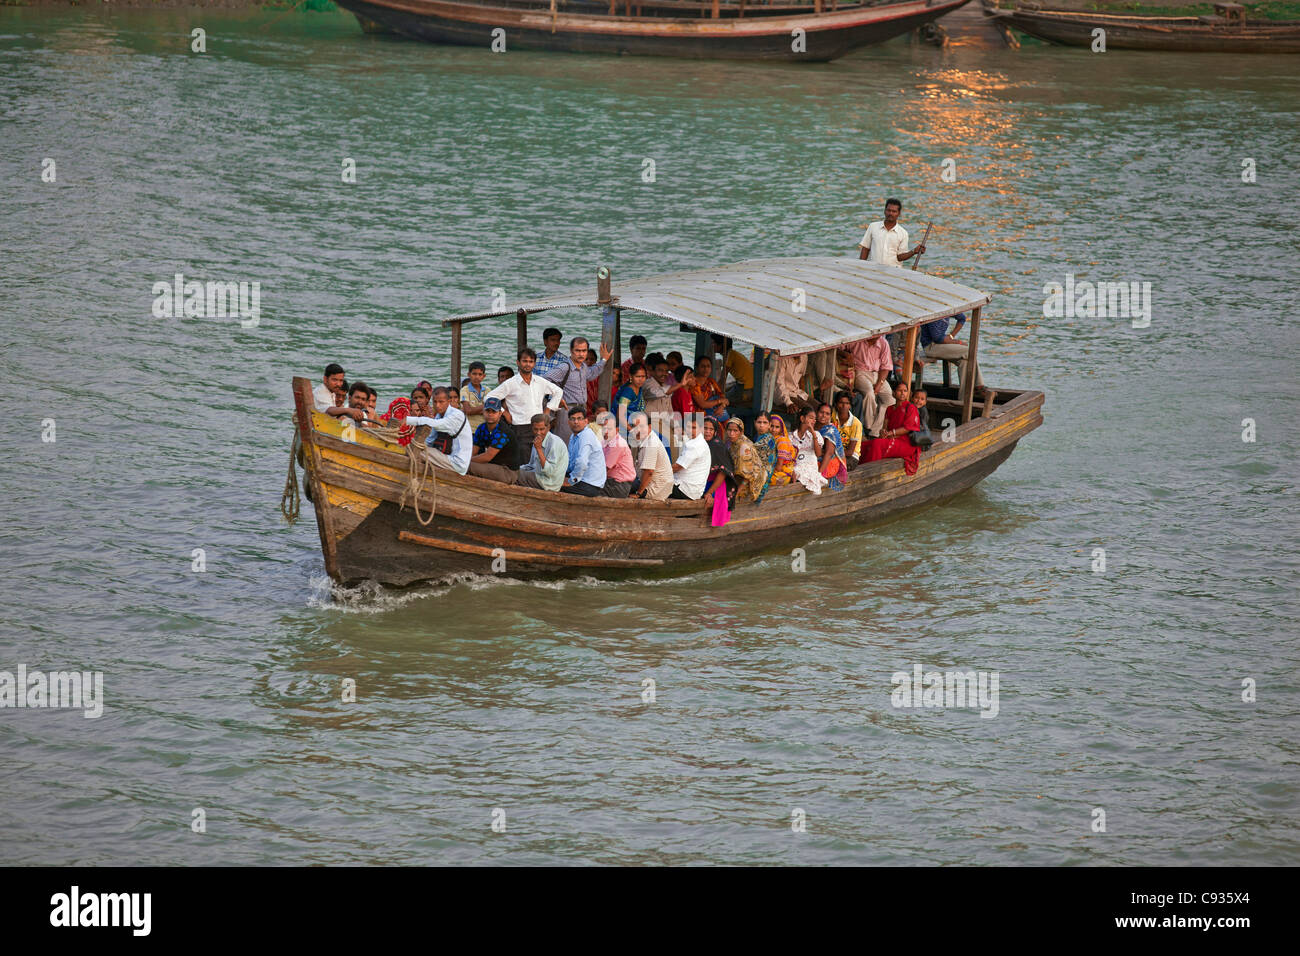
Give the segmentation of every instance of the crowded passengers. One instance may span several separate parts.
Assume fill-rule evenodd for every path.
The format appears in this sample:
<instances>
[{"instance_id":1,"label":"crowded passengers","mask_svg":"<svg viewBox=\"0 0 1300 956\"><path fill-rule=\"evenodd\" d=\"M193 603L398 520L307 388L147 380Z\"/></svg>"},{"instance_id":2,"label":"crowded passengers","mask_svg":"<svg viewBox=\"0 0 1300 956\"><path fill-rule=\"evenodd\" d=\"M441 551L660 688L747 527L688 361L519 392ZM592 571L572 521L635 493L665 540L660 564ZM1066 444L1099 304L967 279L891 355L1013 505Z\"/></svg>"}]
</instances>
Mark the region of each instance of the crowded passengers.
<instances>
[{"instance_id":1,"label":"crowded passengers","mask_svg":"<svg viewBox=\"0 0 1300 956\"><path fill-rule=\"evenodd\" d=\"M712 336L712 354L697 356L692 367L679 352L650 352L645 336L633 335L629 360L609 369L609 392L601 396L600 385L613 351L577 335L562 348L562 333L553 327L543 331L541 354L527 346L516 351L515 366L499 366L495 387L486 382L489 364L474 360L460 384L437 387L425 379L376 416L376 392L361 381L348 385L343 367L331 363L313 393L316 410L368 428L401 425L418 429L434 466L496 482L560 494L659 501L692 499L712 509L714 524L725 523L738 502L760 505L773 487L800 485L813 494L843 490L851 472L869 462L899 458L908 476L917 472L920 451L931 442L924 390L912 394L896 348L882 335L807 355L776 357L774 411L754 413L754 362L728 339ZM944 319L924 326L921 334L955 360L959 342Z\"/></svg>"}]
</instances>

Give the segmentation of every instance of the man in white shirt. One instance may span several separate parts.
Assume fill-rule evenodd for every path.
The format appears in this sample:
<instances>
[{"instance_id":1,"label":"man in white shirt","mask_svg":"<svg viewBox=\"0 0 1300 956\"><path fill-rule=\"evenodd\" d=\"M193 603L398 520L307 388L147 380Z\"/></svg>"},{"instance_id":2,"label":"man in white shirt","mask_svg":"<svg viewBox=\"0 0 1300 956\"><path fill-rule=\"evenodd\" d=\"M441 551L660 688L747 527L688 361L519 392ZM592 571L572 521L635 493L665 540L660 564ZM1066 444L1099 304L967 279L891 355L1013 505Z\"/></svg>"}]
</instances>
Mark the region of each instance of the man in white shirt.
<instances>
[{"instance_id":1,"label":"man in white shirt","mask_svg":"<svg viewBox=\"0 0 1300 956\"><path fill-rule=\"evenodd\" d=\"M563 390L557 385L533 373L537 359L535 350L525 347L517 353L518 372L487 393L486 398L498 398L506 405L505 414L515 430L518 459L515 464L517 468L528 463L534 438L531 420L536 414L547 414L568 406L563 399Z\"/></svg>"},{"instance_id":2,"label":"man in white shirt","mask_svg":"<svg viewBox=\"0 0 1300 956\"><path fill-rule=\"evenodd\" d=\"M364 411L347 407L346 403L336 400L337 393L342 391L345 380L345 372L342 366L331 362L324 370L324 376L322 382L316 384L313 390L313 402L315 410L336 417L350 417L359 422L365 417Z\"/></svg>"},{"instance_id":3,"label":"man in white shirt","mask_svg":"<svg viewBox=\"0 0 1300 956\"><path fill-rule=\"evenodd\" d=\"M685 442L677 459L672 465L674 488L669 498L696 500L700 499L704 492L711 464L711 454L710 449L700 430L698 415L687 417L685 426L691 437Z\"/></svg>"},{"instance_id":4,"label":"man in white shirt","mask_svg":"<svg viewBox=\"0 0 1300 956\"><path fill-rule=\"evenodd\" d=\"M434 417L408 416L405 423L416 426L428 425L433 429L425 443L431 448L429 455L434 465L463 474L467 473L472 447L472 436L465 414L459 409L450 406L448 388L438 387L433 390Z\"/></svg>"},{"instance_id":5,"label":"man in white shirt","mask_svg":"<svg viewBox=\"0 0 1300 956\"><path fill-rule=\"evenodd\" d=\"M883 221L871 222L859 244L861 259L897 267L904 261L924 252L926 248L923 243L907 252L908 235L905 229L898 224L902 206L899 200L891 198L886 201Z\"/></svg>"}]
</instances>

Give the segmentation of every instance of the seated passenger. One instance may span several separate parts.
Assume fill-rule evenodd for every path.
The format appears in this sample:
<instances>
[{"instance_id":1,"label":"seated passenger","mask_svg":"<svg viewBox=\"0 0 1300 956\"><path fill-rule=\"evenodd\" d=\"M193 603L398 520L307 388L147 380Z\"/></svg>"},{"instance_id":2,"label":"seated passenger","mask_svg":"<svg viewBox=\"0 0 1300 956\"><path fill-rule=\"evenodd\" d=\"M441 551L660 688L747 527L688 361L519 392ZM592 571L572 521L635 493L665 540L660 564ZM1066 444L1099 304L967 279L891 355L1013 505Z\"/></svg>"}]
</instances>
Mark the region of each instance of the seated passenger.
<instances>
[{"instance_id":1,"label":"seated passenger","mask_svg":"<svg viewBox=\"0 0 1300 956\"><path fill-rule=\"evenodd\" d=\"M331 408L339 407L336 401L336 393L342 386L346 376L343 367L336 363L330 363L325 367L322 381L315 385L313 391L313 403L317 412L328 413Z\"/></svg>"},{"instance_id":2,"label":"seated passenger","mask_svg":"<svg viewBox=\"0 0 1300 956\"><path fill-rule=\"evenodd\" d=\"M956 359L958 363L958 379L959 385L966 380L966 369L969 352L969 345L957 338L966 322L966 315L962 313L955 316L955 325L950 335L948 331L948 318L940 318L920 326L919 342L922 347L924 357L931 360L946 359ZM981 389L984 385L976 359L976 385Z\"/></svg>"},{"instance_id":3,"label":"seated passenger","mask_svg":"<svg viewBox=\"0 0 1300 956\"><path fill-rule=\"evenodd\" d=\"M717 334L711 336L713 354L724 356L724 382L728 374L733 380L733 384L726 392L729 402L741 405L749 405L752 401L754 376L752 361L733 347L733 341Z\"/></svg>"},{"instance_id":4,"label":"seated passenger","mask_svg":"<svg viewBox=\"0 0 1300 956\"><path fill-rule=\"evenodd\" d=\"M859 464L862 450L863 430L860 420L853 415L851 410L852 394L847 391L842 391L836 397L836 416L833 422L836 426L840 434L847 470L852 471Z\"/></svg>"},{"instance_id":5,"label":"seated passenger","mask_svg":"<svg viewBox=\"0 0 1300 956\"><path fill-rule=\"evenodd\" d=\"M903 458L906 475L914 475L918 469L919 448L912 443L908 432L921 430L918 410L909 400L909 389L906 382L899 382L894 391L895 403L886 410L884 426L881 436L868 442L866 460L870 462L890 458Z\"/></svg>"},{"instance_id":6,"label":"seated passenger","mask_svg":"<svg viewBox=\"0 0 1300 956\"><path fill-rule=\"evenodd\" d=\"M376 409L377 405L377 392L372 388L368 387L367 406L367 417L372 420L370 427L378 427L379 423L378 416Z\"/></svg>"},{"instance_id":7,"label":"seated passenger","mask_svg":"<svg viewBox=\"0 0 1300 956\"><path fill-rule=\"evenodd\" d=\"M707 481L708 485L704 499L706 504L713 504L715 494L721 489L725 488L725 496L728 502L727 515L722 515L718 524L726 522L730 509L734 507L737 483L734 473L734 464L722 430L721 424L711 417L705 417L703 424L703 436L708 444L710 452L710 470Z\"/></svg>"},{"instance_id":8,"label":"seated passenger","mask_svg":"<svg viewBox=\"0 0 1300 956\"><path fill-rule=\"evenodd\" d=\"M556 492L562 487L568 464L568 452L564 443L549 430L548 415L540 413L530 417L533 436L529 461L519 469L518 485Z\"/></svg>"},{"instance_id":9,"label":"seated passenger","mask_svg":"<svg viewBox=\"0 0 1300 956\"><path fill-rule=\"evenodd\" d=\"M605 497L627 498L637 477L630 447L619 431L617 421L607 408L598 414L596 424L602 431L602 449L606 464L607 479L603 491Z\"/></svg>"},{"instance_id":10,"label":"seated passenger","mask_svg":"<svg viewBox=\"0 0 1300 956\"><path fill-rule=\"evenodd\" d=\"M647 359L646 366L649 374L644 383L643 387L645 394L645 411L650 414L653 427L662 435L667 433L666 422L671 419L673 411L671 396L683 387L670 376L666 359L656 352Z\"/></svg>"},{"instance_id":11,"label":"seated passenger","mask_svg":"<svg viewBox=\"0 0 1300 956\"><path fill-rule=\"evenodd\" d=\"M568 464L566 476L562 487L562 492L592 497L603 496L607 478L604 452L601 441L588 429L585 409L579 405L568 410L571 430L571 436L568 443Z\"/></svg>"},{"instance_id":12,"label":"seated passenger","mask_svg":"<svg viewBox=\"0 0 1300 956\"><path fill-rule=\"evenodd\" d=\"M638 444L638 467L640 471L639 486L633 497L662 501L667 499L672 489L672 471L667 452L662 442L650 427L648 415L644 412L636 412L631 415L631 434Z\"/></svg>"},{"instance_id":13,"label":"seated passenger","mask_svg":"<svg viewBox=\"0 0 1300 956\"><path fill-rule=\"evenodd\" d=\"M929 424L929 417L926 407L928 395L924 389L917 389L912 396L912 403L917 409L920 427L918 430L919 434L914 442L921 450L930 448L933 443L933 438Z\"/></svg>"},{"instance_id":14,"label":"seated passenger","mask_svg":"<svg viewBox=\"0 0 1300 956\"><path fill-rule=\"evenodd\" d=\"M452 407L463 411L461 403L461 397L459 388L452 386L448 387L449 402Z\"/></svg>"},{"instance_id":15,"label":"seated passenger","mask_svg":"<svg viewBox=\"0 0 1300 956\"><path fill-rule=\"evenodd\" d=\"M793 478L814 494L820 494L823 488L829 484L829 480L821 474L820 464L824 451L824 441L816 426L817 411L811 406L805 406L799 413L797 430L789 437L796 452Z\"/></svg>"},{"instance_id":16,"label":"seated passenger","mask_svg":"<svg viewBox=\"0 0 1300 956\"><path fill-rule=\"evenodd\" d=\"M726 424L728 446L733 464L733 473L737 483L736 497L740 500L759 502L768 485L771 472L764 456L760 454L755 444L745 436L742 422L737 418L732 417Z\"/></svg>"},{"instance_id":17,"label":"seated passenger","mask_svg":"<svg viewBox=\"0 0 1300 956\"><path fill-rule=\"evenodd\" d=\"M429 405L431 394L431 390L426 390L422 385L418 385L410 392L410 400L411 414L417 416L428 416L431 410Z\"/></svg>"},{"instance_id":18,"label":"seated passenger","mask_svg":"<svg viewBox=\"0 0 1300 956\"><path fill-rule=\"evenodd\" d=\"M808 402L810 397L804 387L804 380L807 369L807 354L790 356L781 355L778 359L775 380L775 405L787 411L793 416L797 416L798 409Z\"/></svg>"},{"instance_id":19,"label":"seated passenger","mask_svg":"<svg viewBox=\"0 0 1300 956\"><path fill-rule=\"evenodd\" d=\"M776 469L778 461L775 438L771 431L771 419L767 412L761 412L754 418L754 424L756 436L752 443L766 472L766 477L755 499L755 503L760 503L771 485L771 481Z\"/></svg>"},{"instance_id":20,"label":"seated passenger","mask_svg":"<svg viewBox=\"0 0 1300 956\"><path fill-rule=\"evenodd\" d=\"M779 414L772 414L769 418L770 429L773 437L777 460L770 483L771 486L778 486L792 483L794 479L794 467L798 453L790 439L785 421Z\"/></svg>"},{"instance_id":21,"label":"seated passenger","mask_svg":"<svg viewBox=\"0 0 1300 956\"><path fill-rule=\"evenodd\" d=\"M835 491L842 490L847 476L847 468L842 440L839 429L835 425L833 421L834 412L829 404L823 402L817 409L817 429L824 441L824 448L821 460L820 473L830 481L830 490Z\"/></svg>"},{"instance_id":22,"label":"seated passenger","mask_svg":"<svg viewBox=\"0 0 1300 956\"><path fill-rule=\"evenodd\" d=\"M700 358L696 363L693 382L691 389L692 399L696 409L704 412L723 422L728 416L728 400L717 382L711 377L712 369L712 361L708 358Z\"/></svg>"},{"instance_id":23,"label":"seated passenger","mask_svg":"<svg viewBox=\"0 0 1300 956\"><path fill-rule=\"evenodd\" d=\"M676 373L679 387L671 394L671 407L673 412L683 420L694 415L697 410L693 401L692 390L694 383L693 372L689 366L680 365Z\"/></svg>"},{"instance_id":24,"label":"seated passenger","mask_svg":"<svg viewBox=\"0 0 1300 956\"><path fill-rule=\"evenodd\" d=\"M704 495L712 461L709 445L703 435L697 418L693 416L684 421L683 426L689 438L684 441L672 465L674 487L669 497L673 499L698 500Z\"/></svg>"},{"instance_id":25,"label":"seated passenger","mask_svg":"<svg viewBox=\"0 0 1300 956\"><path fill-rule=\"evenodd\" d=\"M363 411L349 407L345 390L345 373L342 367L336 363L331 363L325 367L323 380L313 388L313 404L316 410L335 417L348 417L358 422L362 421L365 416ZM340 393L344 396L341 400Z\"/></svg>"},{"instance_id":26,"label":"seated passenger","mask_svg":"<svg viewBox=\"0 0 1300 956\"><path fill-rule=\"evenodd\" d=\"M474 453L471 459L468 470L470 474L507 484L514 484L518 478L518 471L513 467L516 457L514 430L503 420L502 405L499 399L486 399L483 410L484 422L477 427L472 440Z\"/></svg>"},{"instance_id":27,"label":"seated passenger","mask_svg":"<svg viewBox=\"0 0 1300 956\"><path fill-rule=\"evenodd\" d=\"M472 438L464 412L450 406L448 389L444 387L433 388L433 416L407 416L406 423L413 426L428 425L432 430L425 441L429 448L429 457L434 465L466 475L471 455Z\"/></svg>"},{"instance_id":28,"label":"seated passenger","mask_svg":"<svg viewBox=\"0 0 1300 956\"><path fill-rule=\"evenodd\" d=\"M486 373L485 363L478 361L470 362L467 377L461 381L461 392L462 410L469 414L481 413L488 389L483 384Z\"/></svg>"},{"instance_id":29,"label":"seated passenger","mask_svg":"<svg viewBox=\"0 0 1300 956\"><path fill-rule=\"evenodd\" d=\"M606 432L600 419L603 413L609 413L609 403L602 400L597 400L592 403L592 410L588 426L589 430L592 430L603 443L605 439Z\"/></svg>"},{"instance_id":30,"label":"seated passenger","mask_svg":"<svg viewBox=\"0 0 1300 956\"><path fill-rule=\"evenodd\" d=\"M614 403L617 408L619 419L626 422L632 413L646 410L646 400L647 396L644 390L644 386L647 376L647 372L644 364L638 362L631 365L628 375L628 382L616 394Z\"/></svg>"},{"instance_id":31,"label":"seated passenger","mask_svg":"<svg viewBox=\"0 0 1300 956\"><path fill-rule=\"evenodd\" d=\"M368 386L363 382L352 383L348 396L348 409L360 411L363 417L353 419L364 427L371 426L369 410L370 394Z\"/></svg>"},{"instance_id":32,"label":"seated passenger","mask_svg":"<svg viewBox=\"0 0 1300 956\"><path fill-rule=\"evenodd\" d=\"M678 375L678 370L683 367L683 360L682 353L678 351L671 351L665 356L669 369L669 374L673 376L674 380L680 383L682 378Z\"/></svg>"},{"instance_id":33,"label":"seated passenger","mask_svg":"<svg viewBox=\"0 0 1300 956\"><path fill-rule=\"evenodd\" d=\"M630 357L621 364L622 378L624 383L630 380L631 374L630 368L634 364L644 364L648 345L645 337L638 334L632 336L629 341L629 349Z\"/></svg>"}]
</instances>

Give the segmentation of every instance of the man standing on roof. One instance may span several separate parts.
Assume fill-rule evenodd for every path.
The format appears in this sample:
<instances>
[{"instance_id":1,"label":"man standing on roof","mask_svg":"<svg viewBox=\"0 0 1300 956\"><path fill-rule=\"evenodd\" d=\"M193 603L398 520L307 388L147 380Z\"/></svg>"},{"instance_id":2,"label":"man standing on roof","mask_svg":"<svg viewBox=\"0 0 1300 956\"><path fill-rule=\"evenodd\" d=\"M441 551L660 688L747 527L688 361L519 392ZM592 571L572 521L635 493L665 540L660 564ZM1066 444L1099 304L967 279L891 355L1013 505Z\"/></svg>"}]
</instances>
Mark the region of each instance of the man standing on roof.
<instances>
[{"instance_id":1,"label":"man standing on roof","mask_svg":"<svg viewBox=\"0 0 1300 956\"><path fill-rule=\"evenodd\" d=\"M902 207L901 201L891 198L886 201L883 220L870 223L859 245L859 259L899 267L902 262L926 251L924 242L907 252L908 234L898 222Z\"/></svg>"}]
</instances>

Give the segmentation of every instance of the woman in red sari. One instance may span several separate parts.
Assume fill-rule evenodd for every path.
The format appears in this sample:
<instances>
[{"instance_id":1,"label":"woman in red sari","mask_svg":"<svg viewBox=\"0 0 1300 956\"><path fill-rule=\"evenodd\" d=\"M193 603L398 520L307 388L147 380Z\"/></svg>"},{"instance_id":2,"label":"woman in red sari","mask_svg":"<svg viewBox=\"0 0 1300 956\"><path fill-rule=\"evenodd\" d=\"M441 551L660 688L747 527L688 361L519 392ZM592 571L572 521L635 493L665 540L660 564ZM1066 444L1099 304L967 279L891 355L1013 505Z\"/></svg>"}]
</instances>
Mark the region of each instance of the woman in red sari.
<instances>
[{"instance_id":1,"label":"woman in red sari","mask_svg":"<svg viewBox=\"0 0 1300 956\"><path fill-rule=\"evenodd\" d=\"M919 448L912 444L908 432L920 430L920 419L918 409L909 401L910 391L906 382L900 382L894 390L895 404L886 409L884 426L880 437L867 442L865 461L876 461L886 458L903 458L906 475L914 475L918 468Z\"/></svg>"}]
</instances>

